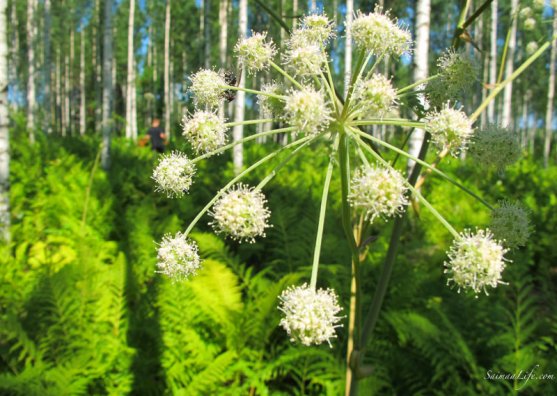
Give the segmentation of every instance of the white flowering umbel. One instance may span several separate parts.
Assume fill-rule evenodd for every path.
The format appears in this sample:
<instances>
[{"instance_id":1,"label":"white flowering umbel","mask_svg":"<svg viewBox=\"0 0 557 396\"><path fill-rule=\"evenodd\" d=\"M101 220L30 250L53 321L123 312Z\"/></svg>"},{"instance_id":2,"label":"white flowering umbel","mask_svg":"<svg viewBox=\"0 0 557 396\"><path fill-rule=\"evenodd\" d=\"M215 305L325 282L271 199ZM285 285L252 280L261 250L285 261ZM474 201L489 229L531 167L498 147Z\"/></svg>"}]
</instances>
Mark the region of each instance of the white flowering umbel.
<instances>
[{"instance_id":1,"label":"white flowering umbel","mask_svg":"<svg viewBox=\"0 0 557 396\"><path fill-rule=\"evenodd\" d=\"M367 14L362 14L359 10L352 24L352 34L355 42L358 47L377 55L390 55L399 56L410 50L412 40L410 32L397 26L396 21L391 20L388 14L382 14L380 8L376 8L375 12Z\"/></svg>"},{"instance_id":2,"label":"white flowering umbel","mask_svg":"<svg viewBox=\"0 0 557 396\"><path fill-rule=\"evenodd\" d=\"M406 196L407 188L403 176L397 171L391 168L364 166L357 169L351 181L351 190L348 199L352 207L359 211L363 212L366 220L372 222L378 217L391 217L399 214L403 212L405 207L408 203Z\"/></svg>"},{"instance_id":3,"label":"white flowering umbel","mask_svg":"<svg viewBox=\"0 0 557 396\"><path fill-rule=\"evenodd\" d=\"M288 334L292 342L298 342L307 346L320 344L326 341L331 345L330 340L337 337L335 329L343 325L338 324L341 318L338 314L342 309L339 305L336 293L332 289L322 290L324 289L315 290L306 284L296 287L292 286L285 290L279 298L281 302L279 309L285 316L281 319L280 324Z\"/></svg>"},{"instance_id":4,"label":"white flowering umbel","mask_svg":"<svg viewBox=\"0 0 557 396\"><path fill-rule=\"evenodd\" d=\"M453 155L457 155L461 150L465 149L467 144L473 133L472 124L464 112L451 108L447 104L444 108L429 115L425 126L425 130L430 133L432 142L441 150L449 150Z\"/></svg>"},{"instance_id":5,"label":"white flowering umbel","mask_svg":"<svg viewBox=\"0 0 557 396\"><path fill-rule=\"evenodd\" d=\"M257 96L258 103L262 110L262 114L266 117L277 117L281 116L284 110L285 105L284 101L275 97L277 95L281 96L285 93L282 87L275 82L264 84L261 88L261 92L264 93ZM271 94L275 96L269 96L266 94Z\"/></svg>"},{"instance_id":6,"label":"white flowering umbel","mask_svg":"<svg viewBox=\"0 0 557 396\"><path fill-rule=\"evenodd\" d=\"M201 261L198 252L198 248L196 242L187 238L185 234L179 232L173 236L169 234L164 236L158 248L157 255L157 272L161 273L175 280L182 280L194 275L201 266Z\"/></svg>"},{"instance_id":7,"label":"white flowering umbel","mask_svg":"<svg viewBox=\"0 0 557 396\"><path fill-rule=\"evenodd\" d=\"M195 165L190 161L184 153L174 152L163 156L154 170L152 177L156 181L156 186L155 190L166 193L168 197L181 197L188 191L193 182L193 177L195 173Z\"/></svg>"},{"instance_id":8,"label":"white flowering umbel","mask_svg":"<svg viewBox=\"0 0 557 396\"><path fill-rule=\"evenodd\" d=\"M331 119L330 115L331 111L326 101L322 91L317 91L310 87L305 87L301 90L293 90L287 98L285 103L285 120L292 126L297 128L297 131L309 136L314 136L320 133L326 129Z\"/></svg>"},{"instance_id":9,"label":"white flowering umbel","mask_svg":"<svg viewBox=\"0 0 557 396\"><path fill-rule=\"evenodd\" d=\"M265 196L259 191L242 184L240 184L228 191L215 203L212 213L213 220L211 224L217 233L222 233L240 242L246 241L251 243L255 243L255 238L261 236L265 236L265 230L269 227L268 220L271 212L267 209Z\"/></svg>"},{"instance_id":10,"label":"white flowering umbel","mask_svg":"<svg viewBox=\"0 0 557 396\"><path fill-rule=\"evenodd\" d=\"M495 288L501 281L502 272L506 265L504 255L507 251L501 244L493 239L492 233L488 230L478 230L474 235L467 229L453 243L448 253L449 261L445 263L445 273L449 275L448 283L454 283L458 288L458 292L462 289L470 289L477 294L483 290L487 293L487 286Z\"/></svg>"},{"instance_id":11,"label":"white flowering umbel","mask_svg":"<svg viewBox=\"0 0 557 396\"><path fill-rule=\"evenodd\" d=\"M511 130L495 124L491 124L480 130L474 135L470 149L471 154L478 164L487 167L492 167L500 171L516 162L521 156L521 149L519 140L517 134Z\"/></svg>"},{"instance_id":12,"label":"white flowering umbel","mask_svg":"<svg viewBox=\"0 0 557 396\"><path fill-rule=\"evenodd\" d=\"M526 53L527 55L531 55L537 51L539 47L537 43L538 42L532 41L526 45Z\"/></svg>"},{"instance_id":13,"label":"white flowering umbel","mask_svg":"<svg viewBox=\"0 0 557 396\"><path fill-rule=\"evenodd\" d=\"M426 95L429 102L433 107L438 108L442 106L446 101L460 99L464 94L468 92L477 79L479 69L477 63L467 54L463 52L456 52L453 50L448 50L438 59L437 64L440 76L429 83L426 88Z\"/></svg>"},{"instance_id":14,"label":"white flowering umbel","mask_svg":"<svg viewBox=\"0 0 557 396\"><path fill-rule=\"evenodd\" d=\"M528 212L522 204L503 201L500 206L494 209L491 214L491 222L489 228L497 239L502 241L505 246L512 249L525 245L530 235L530 225Z\"/></svg>"},{"instance_id":15,"label":"white flowering umbel","mask_svg":"<svg viewBox=\"0 0 557 396\"><path fill-rule=\"evenodd\" d=\"M220 103L227 88L223 88L226 84L224 77L222 73L207 69L202 69L191 76L191 85L190 90L192 93L194 98L194 102L197 107L217 108Z\"/></svg>"},{"instance_id":16,"label":"white flowering umbel","mask_svg":"<svg viewBox=\"0 0 557 396\"><path fill-rule=\"evenodd\" d=\"M381 74L373 74L369 79L361 80L357 83L354 89L354 99L356 104L364 116L371 117L383 117L392 111L396 105L397 93L389 79Z\"/></svg>"},{"instance_id":17,"label":"white flowering umbel","mask_svg":"<svg viewBox=\"0 0 557 396\"><path fill-rule=\"evenodd\" d=\"M304 30L297 30L293 32L287 44L287 49L283 58L285 63L296 76L307 77L320 75L327 60L326 54L323 52L321 44L311 41L306 35Z\"/></svg>"},{"instance_id":18,"label":"white flowering umbel","mask_svg":"<svg viewBox=\"0 0 557 396\"><path fill-rule=\"evenodd\" d=\"M223 146L226 142L226 127L223 120L216 114L210 111L197 111L190 118L186 114L182 119L183 135L191 145L196 154L201 154L213 151Z\"/></svg>"},{"instance_id":19,"label":"white flowering umbel","mask_svg":"<svg viewBox=\"0 0 557 396\"><path fill-rule=\"evenodd\" d=\"M263 70L267 68L276 52L274 45L271 41L266 41L267 33L263 32L264 33L253 33L251 37L240 39L234 49L241 64L251 73Z\"/></svg>"},{"instance_id":20,"label":"white flowering umbel","mask_svg":"<svg viewBox=\"0 0 557 396\"><path fill-rule=\"evenodd\" d=\"M326 44L329 40L335 36L334 27L333 23L331 22L325 14L311 14L303 17L301 22L303 33L310 41L319 44Z\"/></svg>"}]
</instances>

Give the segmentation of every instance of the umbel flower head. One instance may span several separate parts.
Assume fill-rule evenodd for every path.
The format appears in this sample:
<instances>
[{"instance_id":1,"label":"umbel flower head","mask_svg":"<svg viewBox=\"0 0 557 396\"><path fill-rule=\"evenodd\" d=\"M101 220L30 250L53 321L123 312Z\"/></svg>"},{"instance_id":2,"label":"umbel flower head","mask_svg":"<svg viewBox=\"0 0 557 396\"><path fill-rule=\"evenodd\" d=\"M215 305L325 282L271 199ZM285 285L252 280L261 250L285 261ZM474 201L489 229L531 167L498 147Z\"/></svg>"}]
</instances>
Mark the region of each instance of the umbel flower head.
<instances>
[{"instance_id":1,"label":"umbel flower head","mask_svg":"<svg viewBox=\"0 0 557 396\"><path fill-rule=\"evenodd\" d=\"M196 154L207 153L217 149L226 143L226 127L223 120L216 114L210 111L197 111L190 117L185 114L182 121L183 131L183 135L191 145Z\"/></svg>"},{"instance_id":2,"label":"umbel flower head","mask_svg":"<svg viewBox=\"0 0 557 396\"><path fill-rule=\"evenodd\" d=\"M438 59L437 64L439 69L440 77L431 81L426 88L426 96L432 107L438 108L442 106L446 101L458 99L467 92L477 79L479 69L477 64L470 56L465 53L452 50L448 50Z\"/></svg>"},{"instance_id":3,"label":"umbel flower head","mask_svg":"<svg viewBox=\"0 0 557 396\"><path fill-rule=\"evenodd\" d=\"M195 274L201 265L196 242L187 238L185 234L179 232L173 236L169 234L165 235L159 245L157 256L157 264L158 272L163 274L175 280L185 279Z\"/></svg>"},{"instance_id":4,"label":"umbel flower head","mask_svg":"<svg viewBox=\"0 0 557 396\"><path fill-rule=\"evenodd\" d=\"M342 308L338 305L338 299L336 294L332 289L322 290L324 289L315 290L306 284L296 287L292 286L285 290L279 298L280 300L279 310L283 312L284 316L281 320L280 324L288 334L292 342L299 342L307 346L314 344L320 344L327 341L331 347L330 338L336 338L335 328L343 326L337 323L342 319L338 315Z\"/></svg>"},{"instance_id":5,"label":"umbel flower head","mask_svg":"<svg viewBox=\"0 0 557 396\"><path fill-rule=\"evenodd\" d=\"M374 74L368 79L363 79L358 82L354 89L354 96L355 102L359 105L364 116L375 117L381 117L386 115L394 109L396 103L397 93L389 79L381 74Z\"/></svg>"},{"instance_id":6,"label":"umbel flower head","mask_svg":"<svg viewBox=\"0 0 557 396\"><path fill-rule=\"evenodd\" d=\"M493 239L492 233L488 230L479 230L473 235L469 230L465 230L453 243L448 253L449 261L445 263L445 271L449 276L448 283L453 282L458 288L458 292L462 289L470 289L477 294L483 290L487 293L487 286L495 287L501 282L501 274L505 267L505 261L504 254L508 251L501 244Z\"/></svg>"},{"instance_id":7,"label":"umbel flower head","mask_svg":"<svg viewBox=\"0 0 557 396\"><path fill-rule=\"evenodd\" d=\"M171 154L162 156L158 164L154 169L152 177L157 184L155 190L166 193L168 197L181 197L188 191L193 181L193 176L195 173L195 165L189 160L185 154L177 152L172 152Z\"/></svg>"},{"instance_id":8,"label":"umbel flower head","mask_svg":"<svg viewBox=\"0 0 557 396\"><path fill-rule=\"evenodd\" d=\"M213 220L211 224L217 233L222 233L240 242L247 241L251 243L255 243L255 237L261 236L265 236L265 229L269 227L267 220L270 216L270 211L267 209L265 196L259 191L242 184L240 184L228 191L215 203L212 214Z\"/></svg>"},{"instance_id":9,"label":"umbel flower head","mask_svg":"<svg viewBox=\"0 0 557 396\"><path fill-rule=\"evenodd\" d=\"M285 121L292 126L297 128L297 131L309 136L316 135L325 130L328 126L331 119L330 115L331 111L326 102L323 92L317 91L310 87L305 87L300 90L293 90L287 98L285 102Z\"/></svg>"},{"instance_id":10,"label":"umbel flower head","mask_svg":"<svg viewBox=\"0 0 557 396\"><path fill-rule=\"evenodd\" d=\"M222 87L226 85L225 79L222 73L207 69L202 69L191 76L191 85L190 90L194 96L194 102L196 106L214 108L218 106L226 89Z\"/></svg>"},{"instance_id":11,"label":"umbel flower head","mask_svg":"<svg viewBox=\"0 0 557 396\"><path fill-rule=\"evenodd\" d=\"M297 76L305 77L319 75L322 71L327 59L325 54L322 49L320 44L312 41L307 37L304 30L295 30L288 41L287 48L283 59L293 73Z\"/></svg>"},{"instance_id":12,"label":"umbel flower head","mask_svg":"<svg viewBox=\"0 0 557 396\"><path fill-rule=\"evenodd\" d=\"M400 173L392 168L364 166L356 170L351 182L351 190L348 196L348 199L352 207L363 212L366 220L373 222L378 217L390 217L402 213L408 202L406 195L407 188L404 179Z\"/></svg>"},{"instance_id":13,"label":"umbel flower head","mask_svg":"<svg viewBox=\"0 0 557 396\"><path fill-rule=\"evenodd\" d=\"M525 19L523 23L524 29L527 31L531 31L535 29L537 23L535 18L530 17L530 18Z\"/></svg>"},{"instance_id":14,"label":"umbel flower head","mask_svg":"<svg viewBox=\"0 0 557 396\"><path fill-rule=\"evenodd\" d=\"M263 70L267 68L276 52L274 45L271 41L266 41L267 33L263 32L264 33L252 33L251 37L240 39L234 49L241 64L251 73Z\"/></svg>"},{"instance_id":15,"label":"umbel flower head","mask_svg":"<svg viewBox=\"0 0 557 396\"><path fill-rule=\"evenodd\" d=\"M492 167L498 170L502 170L516 162L521 156L521 149L517 134L511 130L495 124L490 124L484 129L480 130L474 135L470 149L471 156L480 164L487 167Z\"/></svg>"},{"instance_id":16,"label":"umbel flower head","mask_svg":"<svg viewBox=\"0 0 557 396\"><path fill-rule=\"evenodd\" d=\"M503 201L500 206L494 209L491 214L491 222L489 228L497 239L502 241L505 246L512 249L521 246L525 245L530 234L530 226L528 212L523 205L517 202L515 203Z\"/></svg>"},{"instance_id":17,"label":"umbel flower head","mask_svg":"<svg viewBox=\"0 0 557 396\"><path fill-rule=\"evenodd\" d=\"M448 149L454 155L458 154L460 150L464 149L473 133L472 124L464 112L451 108L447 104L444 108L429 115L425 126L425 130L430 133L432 142L441 150Z\"/></svg>"},{"instance_id":18,"label":"umbel flower head","mask_svg":"<svg viewBox=\"0 0 557 396\"><path fill-rule=\"evenodd\" d=\"M410 50L412 40L410 32L399 27L395 21L391 20L388 14L383 14L381 8L377 7L373 13L365 14L358 11L352 25L352 35L357 46L376 55L390 55L399 56Z\"/></svg>"},{"instance_id":19,"label":"umbel flower head","mask_svg":"<svg viewBox=\"0 0 557 396\"><path fill-rule=\"evenodd\" d=\"M270 96L263 94L259 94L257 97L259 105L262 111L262 114L266 117L277 117L283 114L285 105L284 101L275 97ZM261 92L270 94L275 95L281 95L281 96L285 94L284 89L279 85L273 82L264 84L261 88Z\"/></svg>"},{"instance_id":20,"label":"umbel flower head","mask_svg":"<svg viewBox=\"0 0 557 396\"><path fill-rule=\"evenodd\" d=\"M526 46L526 51L527 55L531 55L537 51L539 47L536 41L530 41Z\"/></svg>"},{"instance_id":21,"label":"umbel flower head","mask_svg":"<svg viewBox=\"0 0 557 396\"><path fill-rule=\"evenodd\" d=\"M303 34L306 36L309 41L319 44L323 44L328 42L335 35L334 28L334 24L328 18L325 14L311 14L303 17L301 22Z\"/></svg>"}]
</instances>

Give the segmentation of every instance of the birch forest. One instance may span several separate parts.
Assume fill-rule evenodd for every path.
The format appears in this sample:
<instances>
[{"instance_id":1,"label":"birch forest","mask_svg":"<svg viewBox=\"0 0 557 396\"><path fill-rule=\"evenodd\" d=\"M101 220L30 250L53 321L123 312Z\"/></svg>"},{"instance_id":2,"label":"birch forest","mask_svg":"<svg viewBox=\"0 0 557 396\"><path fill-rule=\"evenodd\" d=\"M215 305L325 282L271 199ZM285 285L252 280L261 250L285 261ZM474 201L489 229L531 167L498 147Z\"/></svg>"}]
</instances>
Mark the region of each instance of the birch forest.
<instances>
[{"instance_id":1,"label":"birch forest","mask_svg":"<svg viewBox=\"0 0 557 396\"><path fill-rule=\"evenodd\" d=\"M557 0L0 0L0 395L22 395L554 395L557 391L557 109L555 96L557 59Z\"/></svg>"}]
</instances>

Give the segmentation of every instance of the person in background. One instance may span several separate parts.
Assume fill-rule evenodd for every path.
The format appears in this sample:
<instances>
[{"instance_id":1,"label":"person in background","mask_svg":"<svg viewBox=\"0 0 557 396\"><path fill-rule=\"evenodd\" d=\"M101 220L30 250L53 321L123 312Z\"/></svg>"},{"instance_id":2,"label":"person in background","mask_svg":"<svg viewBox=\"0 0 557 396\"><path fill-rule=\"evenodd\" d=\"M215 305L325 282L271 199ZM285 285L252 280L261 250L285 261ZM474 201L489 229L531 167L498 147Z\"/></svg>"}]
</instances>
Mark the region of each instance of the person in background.
<instances>
[{"instance_id":1,"label":"person in background","mask_svg":"<svg viewBox=\"0 0 557 396\"><path fill-rule=\"evenodd\" d=\"M163 130L160 126L160 120L154 117L150 128L145 136L146 140L150 141L152 150L162 154L165 150L165 146L167 143L167 137Z\"/></svg>"}]
</instances>

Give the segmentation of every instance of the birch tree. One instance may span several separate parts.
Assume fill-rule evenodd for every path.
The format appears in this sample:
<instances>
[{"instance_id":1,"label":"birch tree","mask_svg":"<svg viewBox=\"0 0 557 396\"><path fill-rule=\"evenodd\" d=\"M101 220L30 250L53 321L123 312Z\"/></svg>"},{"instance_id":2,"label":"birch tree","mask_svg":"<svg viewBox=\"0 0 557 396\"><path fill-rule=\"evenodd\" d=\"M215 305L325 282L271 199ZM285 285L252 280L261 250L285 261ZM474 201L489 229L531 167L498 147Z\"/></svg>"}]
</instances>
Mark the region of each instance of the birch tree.
<instances>
[{"instance_id":1,"label":"birch tree","mask_svg":"<svg viewBox=\"0 0 557 396\"><path fill-rule=\"evenodd\" d=\"M489 78L489 83L492 88L495 87L497 80L497 31L498 9L498 0L493 0L491 7L491 26L490 33ZM492 100L488 105L487 111L488 115L488 120L491 124L496 122L495 115L495 100Z\"/></svg>"},{"instance_id":2,"label":"birch tree","mask_svg":"<svg viewBox=\"0 0 557 396\"><path fill-rule=\"evenodd\" d=\"M101 162L103 169L107 170L110 165L110 150L111 140L112 118L112 98L113 94L112 67L113 60L112 41L112 0L105 0L104 7L103 47L103 57L102 68L103 72L102 109L102 141Z\"/></svg>"},{"instance_id":3,"label":"birch tree","mask_svg":"<svg viewBox=\"0 0 557 396\"><path fill-rule=\"evenodd\" d=\"M512 21L508 45L507 56L505 64L505 78L509 77L514 72L514 60L516 48L517 15L518 9L518 0L511 0L511 15ZM512 90L513 86L512 81L504 87L503 100L502 118L501 122L504 127L512 127Z\"/></svg>"},{"instance_id":4,"label":"birch tree","mask_svg":"<svg viewBox=\"0 0 557 396\"><path fill-rule=\"evenodd\" d=\"M210 68L211 64L211 31L210 16L211 4L210 0L204 0L203 18L204 20L203 24L204 44L204 65L206 69Z\"/></svg>"},{"instance_id":5,"label":"birch tree","mask_svg":"<svg viewBox=\"0 0 557 396\"><path fill-rule=\"evenodd\" d=\"M52 118L51 93L51 71L52 73L51 61L51 0L45 0L44 3L44 72L44 107L46 111L45 125L47 133L52 133Z\"/></svg>"},{"instance_id":6,"label":"birch tree","mask_svg":"<svg viewBox=\"0 0 557 396\"><path fill-rule=\"evenodd\" d=\"M85 69L85 30L83 25L80 32L80 71L79 75L80 93L79 120L79 129L80 135L84 135L86 131L86 102Z\"/></svg>"},{"instance_id":7,"label":"birch tree","mask_svg":"<svg viewBox=\"0 0 557 396\"><path fill-rule=\"evenodd\" d=\"M228 15L227 11L228 7L228 0L220 0L219 11L219 23L220 27L219 48L219 59L221 67L224 67L226 63L227 48L228 32Z\"/></svg>"},{"instance_id":8,"label":"birch tree","mask_svg":"<svg viewBox=\"0 0 557 396\"><path fill-rule=\"evenodd\" d=\"M247 33L247 0L240 0L239 5L239 37L242 38L246 37ZM244 121L245 103L245 93L242 91L238 91L235 100L235 107L234 122L240 122ZM237 144L233 150L233 158L234 168L237 174L243 168L243 144ZM233 141L235 142L243 138L243 125L236 125L233 129ZM246 72L244 67L241 73L239 87L244 88L245 86Z\"/></svg>"},{"instance_id":9,"label":"birch tree","mask_svg":"<svg viewBox=\"0 0 557 396\"><path fill-rule=\"evenodd\" d=\"M170 86L170 36L171 14L171 0L166 0L165 23L164 48L164 112L164 126L166 130L167 136L170 137L170 127L171 109Z\"/></svg>"},{"instance_id":10,"label":"birch tree","mask_svg":"<svg viewBox=\"0 0 557 396\"><path fill-rule=\"evenodd\" d=\"M548 166L551 147L553 120L554 106L555 84L555 79L557 55L557 40L553 40L551 48L549 71L547 102L545 122L544 156L544 167ZM557 9L555 9L553 16L553 35L557 34Z\"/></svg>"},{"instance_id":11,"label":"birch tree","mask_svg":"<svg viewBox=\"0 0 557 396\"><path fill-rule=\"evenodd\" d=\"M35 136L34 132L35 126L36 97L35 82L35 20L36 0L27 0L27 21L26 25L27 41L28 66L27 89L27 126L30 143L35 143Z\"/></svg>"},{"instance_id":12,"label":"birch tree","mask_svg":"<svg viewBox=\"0 0 557 396\"><path fill-rule=\"evenodd\" d=\"M134 26L135 4L135 0L130 0L129 8L128 31L128 42L127 65L127 82L126 86L127 90L126 95L126 126L125 131L126 137L135 140L137 137L137 131L135 122L136 114L134 114L134 98L136 94L135 80L134 45Z\"/></svg>"},{"instance_id":13,"label":"birch tree","mask_svg":"<svg viewBox=\"0 0 557 396\"><path fill-rule=\"evenodd\" d=\"M352 33L353 7L353 0L346 0L346 8L345 41L345 62L344 85L344 96L346 96L348 91L351 77L352 51Z\"/></svg>"},{"instance_id":14,"label":"birch tree","mask_svg":"<svg viewBox=\"0 0 557 396\"><path fill-rule=\"evenodd\" d=\"M418 0L416 4L416 24L415 28L416 34L415 42L413 78L415 82L422 80L428 77L429 69L428 61L429 45L431 4L430 0ZM415 128L409 140L409 153L414 156L417 157L423 142L425 133L423 129ZM414 161L408 159L407 165L409 172L414 165Z\"/></svg>"},{"instance_id":15,"label":"birch tree","mask_svg":"<svg viewBox=\"0 0 557 396\"><path fill-rule=\"evenodd\" d=\"M10 162L9 145L9 129L8 106L8 47L7 24L7 0L0 0L0 237L7 241L10 239L10 232L9 228L10 224L9 189L9 166Z\"/></svg>"}]
</instances>

